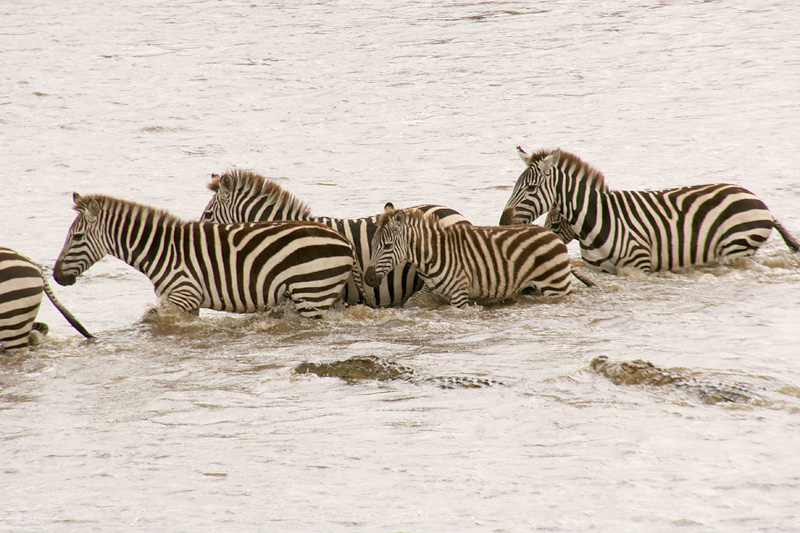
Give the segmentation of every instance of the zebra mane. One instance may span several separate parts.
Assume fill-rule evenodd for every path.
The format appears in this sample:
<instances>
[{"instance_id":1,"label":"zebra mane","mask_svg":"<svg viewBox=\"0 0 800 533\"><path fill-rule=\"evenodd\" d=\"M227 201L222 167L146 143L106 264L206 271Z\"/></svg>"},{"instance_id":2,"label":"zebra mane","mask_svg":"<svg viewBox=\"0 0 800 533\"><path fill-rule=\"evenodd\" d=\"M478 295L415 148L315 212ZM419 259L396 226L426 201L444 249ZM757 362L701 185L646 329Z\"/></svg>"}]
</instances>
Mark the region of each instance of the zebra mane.
<instances>
[{"instance_id":1,"label":"zebra mane","mask_svg":"<svg viewBox=\"0 0 800 533\"><path fill-rule=\"evenodd\" d=\"M302 216L311 216L311 210L304 202L298 199L291 193L283 188L275 182L251 171L239 169L233 169L225 173L233 179L233 186L235 190L244 191L248 197L263 196L269 199L269 204L277 206L286 206L297 212ZM216 193L219 189L220 176L214 175L207 187Z\"/></svg>"},{"instance_id":2,"label":"zebra mane","mask_svg":"<svg viewBox=\"0 0 800 533\"><path fill-rule=\"evenodd\" d=\"M92 194L81 197L72 208L78 212L88 210L90 204L93 200L97 202L102 210L109 209L116 209L123 206L140 213L148 214L152 214L154 222L158 223L162 221L167 223L184 224L185 222L178 217L164 210L135 202L98 194Z\"/></svg>"},{"instance_id":3,"label":"zebra mane","mask_svg":"<svg viewBox=\"0 0 800 533\"><path fill-rule=\"evenodd\" d=\"M396 209L388 203L384 212L379 217L377 222L379 227L385 226L390 221L397 211L403 211L405 214L405 223L416 227L425 226L440 228L446 227L441 224L441 219L431 212L424 212L418 208L412 207L401 209Z\"/></svg>"},{"instance_id":4,"label":"zebra mane","mask_svg":"<svg viewBox=\"0 0 800 533\"><path fill-rule=\"evenodd\" d=\"M587 163L575 154L562 150L558 165L557 166L568 170L571 175L582 175L584 180L602 190L608 190L603 173L598 169ZM528 165L535 163L552 153L553 149L541 149L536 151L532 152L528 160Z\"/></svg>"}]
</instances>

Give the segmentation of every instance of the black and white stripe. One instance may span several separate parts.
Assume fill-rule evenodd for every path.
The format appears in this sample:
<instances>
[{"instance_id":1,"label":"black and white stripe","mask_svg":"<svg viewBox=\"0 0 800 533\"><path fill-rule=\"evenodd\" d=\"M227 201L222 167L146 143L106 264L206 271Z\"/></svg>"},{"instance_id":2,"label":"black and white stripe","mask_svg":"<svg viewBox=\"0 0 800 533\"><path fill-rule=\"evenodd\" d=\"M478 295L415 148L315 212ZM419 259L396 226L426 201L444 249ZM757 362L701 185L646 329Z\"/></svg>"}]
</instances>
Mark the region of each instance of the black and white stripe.
<instances>
[{"instance_id":1,"label":"black and white stripe","mask_svg":"<svg viewBox=\"0 0 800 533\"><path fill-rule=\"evenodd\" d=\"M353 268L352 246L341 235L320 224L295 222L270 223L218 224L199 222L184 222L162 211L138 204L98 195L84 197L74 194L76 217L54 269L55 280L63 285L72 285L81 273L107 254L113 255L146 275L153 282L157 296L188 312L195 312L200 308L243 313L262 311L288 300L293 301L299 314L309 317L318 317L339 299Z\"/></svg>"},{"instance_id":2,"label":"black and white stripe","mask_svg":"<svg viewBox=\"0 0 800 533\"><path fill-rule=\"evenodd\" d=\"M28 258L8 248L0 247L0 350L11 352L27 350L29 343L29 336L36 323L37 329L46 329L45 325L34 322L42 300L42 292L46 293L54 305L70 323L87 338L93 337L56 298L42 272L41 267Z\"/></svg>"},{"instance_id":3,"label":"black and white stripe","mask_svg":"<svg viewBox=\"0 0 800 533\"><path fill-rule=\"evenodd\" d=\"M371 287L363 283L363 272L370 259L372 239L376 231L379 215L355 219L346 219L312 216L308 207L274 182L252 172L241 170L233 170L220 176L214 174L209 187L215 194L205 209L203 215L204 220L227 223L232 222L279 220L301 220L318 222L334 229L347 238L353 247L357 264L345 290L345 301L349 304L364 303L373 307L384 307L402 305L416 291L422 287L422 283L411 264L401 264L386 276L377 287ZM423 205L416 208L439 219L442 225L470 224L461 214L452 209L437 205Z\"/></svg>"},{"instance_id":4,"label":"black and white stripe","mask_svg":"<svg viewBox=\"0 0 800 533\"><path fill-rule=\"evenodd\" d=\"M396 211L392 205L387 203L372 244L373 254L364 278L368 284L378 283L383 275L397 264L407 261L411 262L425 282L427 289L449 300L451 304L462 308L471 301L489 302L512 298L527 288L533 288L543 295L555 296L568 294L572 289L572 272L566 246L554 233L537 226L480 227L468 225L442 226L436 219L413 208Z\"/></svg>"},{"instance_id":5,"label":"black and white stripe","mask_svg":"<svg viewBox=\"0 0 800 533\"><path fill-rule=\"evenodd\" d=\"M777 229L789 247L796 252L800 245L774 218L764 203L751 192L737 185L721 184L690 186L657 191L610 191L601 173L572 154L558 150L542 150L529 155L517 148L527 167L518 180L500 219L501 224L531 223L542 214L549 212L548 223L553 225L568 222L569 230L555 228L566 241L577 235L585 263L591 267L613 273L619 268L628 266L647 271L679 270L686 267L752 255L769 237L773 228Z\"/></svg>"}]
</instances>

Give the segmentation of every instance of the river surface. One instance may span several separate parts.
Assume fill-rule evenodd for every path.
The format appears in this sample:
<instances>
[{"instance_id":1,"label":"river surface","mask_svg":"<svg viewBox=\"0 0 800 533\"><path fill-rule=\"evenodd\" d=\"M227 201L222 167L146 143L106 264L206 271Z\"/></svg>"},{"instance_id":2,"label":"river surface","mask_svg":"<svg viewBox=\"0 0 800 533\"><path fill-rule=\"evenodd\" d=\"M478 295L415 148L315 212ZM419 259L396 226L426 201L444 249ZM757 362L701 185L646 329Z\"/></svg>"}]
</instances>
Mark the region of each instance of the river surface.
<instances>
[{"instance_id":1,"label":"river surface","mask_svg":"<svg viewBox=\"0 0 800 533\"><path fill-rule=\"evenodd\" d=\"M798 531L800 517L800 261L775 234L754 259L674 274L589 274L597 284L557 301L523 297L514 303L457 310L420 297L401 309L348 308L318 321L301 319L289 309L249 317L203 311L199 319L151 315L156 300L149 280L115 258L103 259L71 287L53 286L61 300L98 339L86 343L45 300L39 316L52 327L48 342L25 356L0 356L0 530L27 531L473 531ZM734 2L400 2L74 1L6 0L0 4L0 245L18 249L51 270L73 218L72 193L103 193L164 208L186 219L197 218L212 194L205 188L211 173L238 166L276 178L320 215L359 217L381 212L384 204L445 203L478 224L496 224L522 166L514 148L562 147L602 170L613 189L641 189L724 181L740 184L760 195L789 230L800 236L800 3L753 0ZM745 385L763 400L706 404L685 388L616 384L591 370L590 361L603 354L613 361L644 360L706 381ZM490 387L443 389L430 382L347 380L294 373L297 364L373 356L396 362L423 376L462 376L495 381ZM580 254L573 243L570 256L580 269Z\"/></svg>"}]
</instances>

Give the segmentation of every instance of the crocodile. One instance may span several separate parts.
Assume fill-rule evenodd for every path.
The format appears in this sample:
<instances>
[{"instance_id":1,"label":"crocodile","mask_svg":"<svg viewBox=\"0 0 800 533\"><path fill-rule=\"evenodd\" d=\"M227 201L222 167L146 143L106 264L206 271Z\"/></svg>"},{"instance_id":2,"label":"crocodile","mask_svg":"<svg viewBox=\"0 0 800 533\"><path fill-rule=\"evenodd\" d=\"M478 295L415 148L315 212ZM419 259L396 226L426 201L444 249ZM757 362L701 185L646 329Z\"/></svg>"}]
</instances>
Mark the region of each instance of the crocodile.
<instances>
[{"instance_id":1,"label":"crocodile","mask_svg":"<svg viewBox=\"0 0 800 533\"><path fill-rule=\"evenodd\" d=\"M590 366L597 373L608 378L616 385L642 385L659 387L668 386L685 391L696 397L704 404L735 403L749 404L763 399L743 384L735 383L723 383L694 377L678 369L668 369L656 367L653 363L639 359L628 361L612 362L605 356L599 356L591 361Z\"/></svg>"},{"instance_id":2,"label":"crocodile","mask_svg":"<svg viewBox=\"0 0 800 533\"><path fill-rule=\"evenodd\" d=\"M438 376L430 377L418 375L415 370L393 361L381 359L375 356L368 356L364 357L354 357L341 361L335 361L327 363L319 363L303 362L294 369L297 374L305 374L312 373L322 377L339 377L352 384L362 380L391 381L398 380L416 384L432 384L444 389L467 388L481 388L499 384L496 380L457 376Z\"/></svg>"}]
</instances>

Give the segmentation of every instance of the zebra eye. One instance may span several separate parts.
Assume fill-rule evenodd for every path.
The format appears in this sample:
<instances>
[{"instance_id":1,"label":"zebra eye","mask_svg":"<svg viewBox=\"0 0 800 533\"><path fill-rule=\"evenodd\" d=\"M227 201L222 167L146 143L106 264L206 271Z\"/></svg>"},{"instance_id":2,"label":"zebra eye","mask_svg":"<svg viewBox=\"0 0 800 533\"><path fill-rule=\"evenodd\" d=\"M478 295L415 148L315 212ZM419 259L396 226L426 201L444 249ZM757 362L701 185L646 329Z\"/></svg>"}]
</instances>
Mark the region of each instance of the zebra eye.
<instances>
[{"instance_id":1,"label":"zebra eye","mask_svg":"<svg viewBox=\"0 0 800 533\"><path fill-rule=\"evenodd\" d=\"M392 247L392 243L390 242L386 242L388 243L384 243L383 248L385 250L390 250Z\"/></svg>"},{"instance_id":2,"label":"zebra eye","mask_svg":"<svg viewBox=\"0 0 800 533\"><path fill-rule=\"evenodd\" d=\"M85 234L81 232L77 232L73 234L73 240L79 241L84 239L85 235Z\"/></svg>"},{"instance_id":3,"label":"zebra eye","mask_svg":"<svg viewBox=\"0 0 800 533\"><path fill-rule=\"evenodd\" d=\"M212 221L213 219L213 214L210 212L208 211L203 213L203 219L207 221Z\"/></svg>"},{"instance_id":4,"label":"zebra eye","mask_svg":"<svg viewBox=\"0 0 800 533\"><path fill-rule=\"evenodd\" d=\"M538 190L538 185L534 184L529 184L527 188L528 191L535 191L537 188Z\"/></svg>"}]
</instances>

